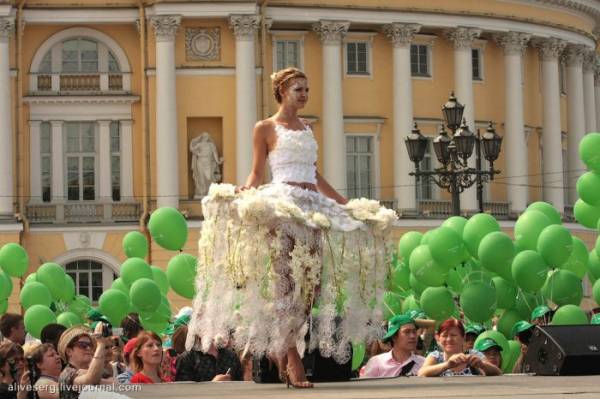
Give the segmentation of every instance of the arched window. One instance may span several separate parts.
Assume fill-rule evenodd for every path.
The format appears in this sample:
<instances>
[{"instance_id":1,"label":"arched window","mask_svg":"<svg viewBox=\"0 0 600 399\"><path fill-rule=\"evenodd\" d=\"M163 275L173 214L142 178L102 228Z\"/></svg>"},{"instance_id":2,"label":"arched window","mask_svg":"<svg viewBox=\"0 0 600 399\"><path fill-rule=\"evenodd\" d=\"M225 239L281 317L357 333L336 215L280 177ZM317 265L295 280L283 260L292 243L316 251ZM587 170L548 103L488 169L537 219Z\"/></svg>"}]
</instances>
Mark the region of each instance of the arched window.
<instances>
[{"instance_id":1,"label":"arched window","mask_svg":"<svg viewBox=\"0 0 600 399\"><path fill-rule=\"evenodd\" d=\"M121 69L115 55L103 44L91 39L83 37L78 37L69 39L55 45L52 49L48 50L42 59L39 68L39 73L83 73L106 72L119 73ZM61 51L53 51L58 47ZM56 70L60 64L60 70Z\"/></svg>"},{"instance_id":2,"label":"arched window","mask_svg":"<svg viewBox=\"0 0 600 399\"><path fill-rule=\"evenodd\" d=\"M67 263L65 267L66 273L72 277L75 283L76 290L76 294L88 296L95 304L99 298L103 291L109 288L113 280L118 277L111 268L97 261L86 259L82 259Z\"/></svg>"}]
</instances>

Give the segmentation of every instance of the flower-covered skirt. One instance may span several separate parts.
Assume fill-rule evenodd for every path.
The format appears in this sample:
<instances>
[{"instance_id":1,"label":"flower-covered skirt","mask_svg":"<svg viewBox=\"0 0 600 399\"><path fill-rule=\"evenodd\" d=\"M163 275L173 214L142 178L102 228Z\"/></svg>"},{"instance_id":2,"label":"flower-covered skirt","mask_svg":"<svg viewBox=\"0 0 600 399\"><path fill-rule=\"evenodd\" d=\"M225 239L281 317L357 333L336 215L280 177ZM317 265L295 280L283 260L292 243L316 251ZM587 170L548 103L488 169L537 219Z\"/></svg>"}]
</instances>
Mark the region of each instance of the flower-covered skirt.
<instances>
[{"instance_id":1,"label":"flower-covered skirt","mask_svg":"<svg viewBox=\"0 0 600 399\"><path fill-rule=\"evenodd\" d=\"M319 348L322 355L331 356L340 363L350 358L350 343L364 342L380 337L382 316L381 303L389 267L390 246L388 240L390 227L396 218L395 212L380 206L378 202L364 199L354 200L343 206L320 194L294 186L280 183L266 185L235 194L233 185L213 184L202 202L204 218L199 246L196 293L186 346L190 348L199 342L206 351L212 342L219 346L230 344L238 351L257 355L282 353L295 345L301 353Z\"/></svg>"}]
</instances>

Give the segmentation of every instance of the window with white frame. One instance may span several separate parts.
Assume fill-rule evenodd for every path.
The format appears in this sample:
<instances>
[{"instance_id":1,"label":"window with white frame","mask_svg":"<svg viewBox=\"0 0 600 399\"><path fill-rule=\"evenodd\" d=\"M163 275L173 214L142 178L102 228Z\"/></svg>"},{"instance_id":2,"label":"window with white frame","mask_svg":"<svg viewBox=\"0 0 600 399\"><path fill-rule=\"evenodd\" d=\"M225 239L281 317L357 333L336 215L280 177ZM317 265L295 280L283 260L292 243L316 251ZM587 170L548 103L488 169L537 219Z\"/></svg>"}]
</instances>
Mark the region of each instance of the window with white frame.
<instances>
[{"instance_id":1,"label":"window with white frame","mask_svg":"<svg viewBox=\"0 0 600 399\"><path fill-rule=\"evenodd\" d=\"M49 122L43 122L40 126L40 157L41 179L41 184L42 202L51 202L52 167L52 150L51 127Z\"/></svg>"},{"instance_id":2,"label":"window with white frame","mask_svg":"<svg viewBox=\"0 0 600 399\"><path fill-rule=\"evenodd\" d=\"M80 73L111 72L116 73L122 71L116 57L113 52L107 49L105 45L92 39L83 37L75 37L64 41L54 46L59 46L60 51L55 52L51 48L43 57L38 70L41 73ZM52 65L60 65L60 71L53 70ZM53 61L53 57L58 58Z\"/></svg>"},{"instance_id":3,"label":"window with white frame","mask_svg":"<svg viewBox=\"0 0 600 399\"><path fill-rule=\"evenodd\" d=\"M76 294L87 296L93 303L97 302L104 290L110 288L108 283L117 278L116 274L108 267L97 261L86 259L69 262L65 267L65 271L74 281L76 290Z\"/></svg>"},{"instance_id":4,"label":"window with white frame","mask_svg":"<svg viewBox=\"0 0 600 399\"><path fill-rule=\"evenodd\" d=\"M427 200L434 200L434 188L432 183L428 179L420 178L419 183L416 188L416 201ZM432 171L434 167L433 165L432 152L432 142L428 137L428 141L424 157L420 164L420 169L424 171Z\"/></svg>"},{"instance_id":5,"label":"window with white frame","mask_svg":"<svg viewBox=\"0 0 600 399\"><path fill-rule=\"evenodd\" d=\"M276 57L275 66L276 70L280 70L289 67L294 67L301 68L301 57L300 53L301 49L301 40L277 39L275 42L275 59Z\"/></svg>"},{"instance_id":6,"label":"window with white frame","mask_svg":"<svg viewBox=\"0 0 600 399\"><path fill-rule=\"evenodd\" d=\"M564 62L559 62L559 78L560 92L561 94L565 94L567 93L566 72L566 66Z\"/></svg>"},{"instance_id":7,"label":"window with white frame","mask_svg":"<svg viewBox=\"0 0 600 399\"><path fill-rule=\"evenodd\" d=\"M570 176L568 165L568 155L567 140L567 136L565 132L561 132L562 144L562 168L563 198L564 204L573 206L574 204L570 203L569 198L569 174Z\"/></svg>"},{"instance_id":8,"label":"window with white frame","mask_svg":"<svg viewBox=\"0 0 600 399\"><path fill-rule=\"evenodd\" d=\"M347 168L347 187L348 197L353 198L361 198L359 197L373 198L375 190L374 184L375 180L374 175L374 137L369 135L346 135L346 142Z\"/></svg>"},{"instance_id":9,"label":"window with white frame","mask_svg":"<svg viewBox=\"0 0 600 399\"><path fill-rule=\"evenodd\" d=\"M345 43L346 51L346 71L347 75L370 75L369 48L369 41L349 41Z\"/></svg>"},{"instance_id":10,"label":"window with white frame","mask_svg":"<svg viewBox=\"0 0 600 399\"><path fill-rule=\"evenodd\" d=\"M95 200L96 194L96 126L94 122L65 122L64 127L66 139L66 149L65 153L66 165L67 200L72 201L91 201Z\"/></svg>"},{"instance_id":11,"label":"window with white frame","mask_svg":"<svg viewBox=\"0 0 600 399\"><path fill-rule=\"evenodd\" d=\"M483 54L482 49L478 48L472 48L472 79L478 81L483 80Z\"/></svg>"},{"instance_id":12,"label":"window with white frame","mask_svg":"<svg viewBox=\"0 0 600 399\"><path fill-rule=\"evenodd\" d=\"M120 201L121 197L121 158L120 154L121 150L120 139L120 129L119 122L113 121L110 125L110 149L111 157L110 155L111 169L111 188L113 201Z\"/></svg>"},{"instance_id":13,"label":"window with white frame","mask_svg":"<svg viewBox=\"0 0 600 399\"><path fill-rule=\"evenodd\" d=\"M431 76L430 65L430 46L426 44L412 44L410 52L411 52L411 72L412 76L429 77Z\"/></svg>"}]
</instances>

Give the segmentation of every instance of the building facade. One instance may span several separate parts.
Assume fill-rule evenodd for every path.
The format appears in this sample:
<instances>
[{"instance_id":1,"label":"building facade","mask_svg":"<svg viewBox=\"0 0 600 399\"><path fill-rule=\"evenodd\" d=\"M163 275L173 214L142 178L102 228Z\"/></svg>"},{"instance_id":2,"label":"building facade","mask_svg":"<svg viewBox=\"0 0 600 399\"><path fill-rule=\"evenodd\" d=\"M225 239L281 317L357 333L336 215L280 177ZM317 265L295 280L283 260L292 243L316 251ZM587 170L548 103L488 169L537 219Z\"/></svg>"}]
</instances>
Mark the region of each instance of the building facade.
<instances>
[{"instance_id":1,"label":"building facade","mask_svg":"<svg viewBox=\"0 0 600 399\"><path fill-rule=\"evenodd\" d=\"M276 112L269 76L274 71L291 65L303 69L310 78L310 101L301 114L311 123L320 148L318 168L334 187L350 197L373 197L398 210L402 218L394 234L435 225L451 211L448 194L429 183L416 184L408 173L414 169L403 142L416 121L422 133L432 139L443 121L440 108L452 90L465 108L466 123L471 130L485 129L490 120L503 138L502 152L495 167L503 172L484 191L485 209L502 219L512 220L533 201L548 200L569 218L576 197L575 182L584 169L577 155L577 144L583 135L600 127L600 71L597 66L597 39L600 34L600 5L594 0L430 0L226 1L147 1L113 0L109 6L93 1L0 1L0 218L0 244L19 241L30 254L30 272L46 261L58 262L77 278L78 291L95 299L114 279L124 258L120 239L131 229L144 231L150 212L158 206L177 206L189 219L190 237L185 252L195 253L201 218L200 200L194 197L190 141L207 131L223 159L222 180L231 183L243 183L250 169L252 155L251 134L255 122ZM474 187L461 195L461 209L466 215L478 209ZM148 261L164 268L172 254L152 245ZM430 142L422 169L439 167ZM573 224L572 230L591 246L595 234ZM18 282L9 306L18 309ZM179 298L172 297L177 307L187 303ZM512 224L508 220L503 225L509 232Z\"/></svg>"}]
</instances>

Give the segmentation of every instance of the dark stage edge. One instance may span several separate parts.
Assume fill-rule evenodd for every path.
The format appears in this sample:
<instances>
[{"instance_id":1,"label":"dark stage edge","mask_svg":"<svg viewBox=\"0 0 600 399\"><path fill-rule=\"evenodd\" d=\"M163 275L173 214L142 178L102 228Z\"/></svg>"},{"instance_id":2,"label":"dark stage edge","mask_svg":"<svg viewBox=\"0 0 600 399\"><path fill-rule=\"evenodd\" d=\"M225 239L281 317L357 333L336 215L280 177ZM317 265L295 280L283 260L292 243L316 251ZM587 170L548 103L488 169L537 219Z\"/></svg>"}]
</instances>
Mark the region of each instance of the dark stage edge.
<instances>
[{"instance_id":1,"label":"dark stage edge","mask_svg":"<svg viewBox=\"0 0 600 399\"><path fill-rule=\"evenodd\" d=\"M508 375L496 377L405 378L366 380L335 383L319 383L313 390L288 389L282 384L256 384L251 382L203 383L181 383L145 385L139 391L123 393L132 398L154 399L185 398L259 399L285 398L346 399L439 398L542 398L546 399L563 398L591 398L600 399L600 376L550 377L523 375Z\"/></svg>"}]
</instances>

